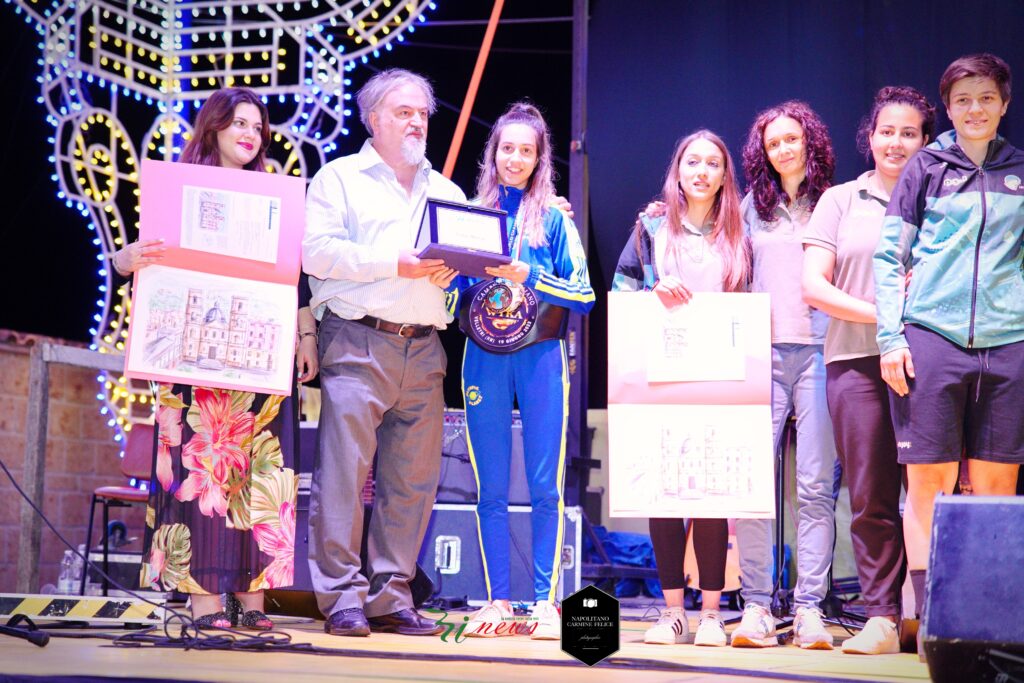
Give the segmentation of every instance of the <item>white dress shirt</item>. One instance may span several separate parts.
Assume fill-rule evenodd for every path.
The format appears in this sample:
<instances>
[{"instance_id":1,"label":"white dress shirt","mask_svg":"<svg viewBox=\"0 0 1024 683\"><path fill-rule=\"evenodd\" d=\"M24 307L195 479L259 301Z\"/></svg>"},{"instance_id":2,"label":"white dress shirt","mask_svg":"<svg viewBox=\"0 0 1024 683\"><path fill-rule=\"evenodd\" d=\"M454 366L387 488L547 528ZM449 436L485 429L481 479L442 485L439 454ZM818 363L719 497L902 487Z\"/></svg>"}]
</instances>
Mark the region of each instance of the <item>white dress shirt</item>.
<instances>
[{"instance_id":1,"label":"white dress shirt","mask_svg":"<svg viewBox=\"0 0 1024 683\"><path fill-rule=\"evenodd\" d=\"M446 309L444 291L425 278L408 279L396 275L399 250L414 248L427 197L465 202L465 195L456 185L432 169L430 163L424 159L414 179L411 195L400 184L396 175L367 140L358 153L339 158L325 165L312 179L306 197L306 228L303 243L303 270L310 275L311 306L317 319L322 319L326 308L345 319L356 319L369 315L395 323L430 325L443 329L453 318Z\"/></svg>"}]
</instances>

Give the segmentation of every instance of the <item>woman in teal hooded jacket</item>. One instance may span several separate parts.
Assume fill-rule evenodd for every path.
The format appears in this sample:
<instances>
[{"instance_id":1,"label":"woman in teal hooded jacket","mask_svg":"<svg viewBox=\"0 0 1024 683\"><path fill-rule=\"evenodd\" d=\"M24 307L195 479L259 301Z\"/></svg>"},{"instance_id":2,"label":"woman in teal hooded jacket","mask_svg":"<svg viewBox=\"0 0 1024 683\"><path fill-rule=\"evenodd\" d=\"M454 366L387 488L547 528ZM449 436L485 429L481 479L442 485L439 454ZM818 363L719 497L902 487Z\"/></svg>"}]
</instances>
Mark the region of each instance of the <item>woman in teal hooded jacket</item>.
<instances>
[{"instance_id":1,"label":"woman in teal hooded jacket","mask_svg":"<svg viewBox=\"0 0 1024 683\"><path fill-rule=\"evenodd\" d=\"M1019 416L1024 397L1024 186L1024 154L996 133L1009 104L1011 76L1007 63L992 54L979 54L959 58L945 70L939 91L955 130L943 134L910 161L892 195L874 260L878 334L883 378L889 386L900 463L907 464L908 497L904 518L906 551L918 609L923 609L935 495L951 493L956 485L961 457L965 452L973 492L985 495L1014 495L1020 463L1024 462L1024 423ZM904 275L912 269L912 277L904 295Z\"/></svg>"}]
</instances>

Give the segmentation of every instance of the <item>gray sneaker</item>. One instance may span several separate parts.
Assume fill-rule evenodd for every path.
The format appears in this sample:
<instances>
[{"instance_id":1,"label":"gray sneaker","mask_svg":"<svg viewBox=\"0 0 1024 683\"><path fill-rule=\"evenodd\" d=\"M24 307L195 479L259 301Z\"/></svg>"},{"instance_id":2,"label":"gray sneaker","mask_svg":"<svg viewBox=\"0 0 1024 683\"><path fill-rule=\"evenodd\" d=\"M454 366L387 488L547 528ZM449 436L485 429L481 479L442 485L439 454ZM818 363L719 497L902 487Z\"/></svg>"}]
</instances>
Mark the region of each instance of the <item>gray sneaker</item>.
<instances>
[{"instance_id":1,"label":"gray sneaker","mask_svg":"<svg viewBox=\"0 0 1024 683\"><path fill-rule=\"evenodd\" d=\"M815 607L801 607L797 609L794 621L794 643L803 649L826 650L832 650L834 640L832 635L827 629L823 621L823 613Z\"/></svg>"},{"instance_id":2,"label":"gray sneaker","mask_svg":"<svg viewBox=\"0 0 1024 683\"><path fill-rule=\"evenodd\" d=\"M745 608L740 625L732 632L731 647L757 648L777 646L778 640L774 617L766 607L757 604L749 603Z\"/></svg>"}]
</instances>

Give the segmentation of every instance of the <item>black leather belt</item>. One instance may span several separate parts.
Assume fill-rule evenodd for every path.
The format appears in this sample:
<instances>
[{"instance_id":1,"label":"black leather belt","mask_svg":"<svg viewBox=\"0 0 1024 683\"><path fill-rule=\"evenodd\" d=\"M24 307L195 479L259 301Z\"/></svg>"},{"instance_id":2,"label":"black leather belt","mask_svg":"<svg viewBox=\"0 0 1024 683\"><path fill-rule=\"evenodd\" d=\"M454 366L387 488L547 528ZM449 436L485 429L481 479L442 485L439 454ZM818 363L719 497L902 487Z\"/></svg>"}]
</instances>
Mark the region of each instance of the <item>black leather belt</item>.
<instances>
[{"instance_id":1,"label":"black leather belt","mask_svg":"<svg viewBox=\"0 0 1024 683\"><path fill-rule=\"evenodd\" d=\"M407 338L421 338L426 336L435 331L435 327L428 325L404 324L393 323L368 315L362 318L353 320L353 321L378 330L398 335Z\"/></svg>"}]
</instances>

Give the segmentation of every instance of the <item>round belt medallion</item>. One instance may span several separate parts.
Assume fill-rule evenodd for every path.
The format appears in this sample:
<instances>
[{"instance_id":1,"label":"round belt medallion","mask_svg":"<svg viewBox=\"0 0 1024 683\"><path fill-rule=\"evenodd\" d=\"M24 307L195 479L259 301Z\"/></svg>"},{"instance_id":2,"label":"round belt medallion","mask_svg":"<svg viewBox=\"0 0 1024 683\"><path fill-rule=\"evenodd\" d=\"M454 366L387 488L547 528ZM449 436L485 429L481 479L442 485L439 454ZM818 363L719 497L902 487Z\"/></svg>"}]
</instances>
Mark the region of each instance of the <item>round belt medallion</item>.
<instances>
[{"instance_id":1,"label":"round belt medallion","mask_svg":"<svg viewBox=\"0 0 1024 683\"><path fill-rule=\"evenodd\" d=\"M538 300L535 293L530 288L503 280L493 280L476 285L470 292L468 326L464 330L480 347L493 352L506 352L514 350L527 343L537 320Z\"/></svg>"}]
</instances>

